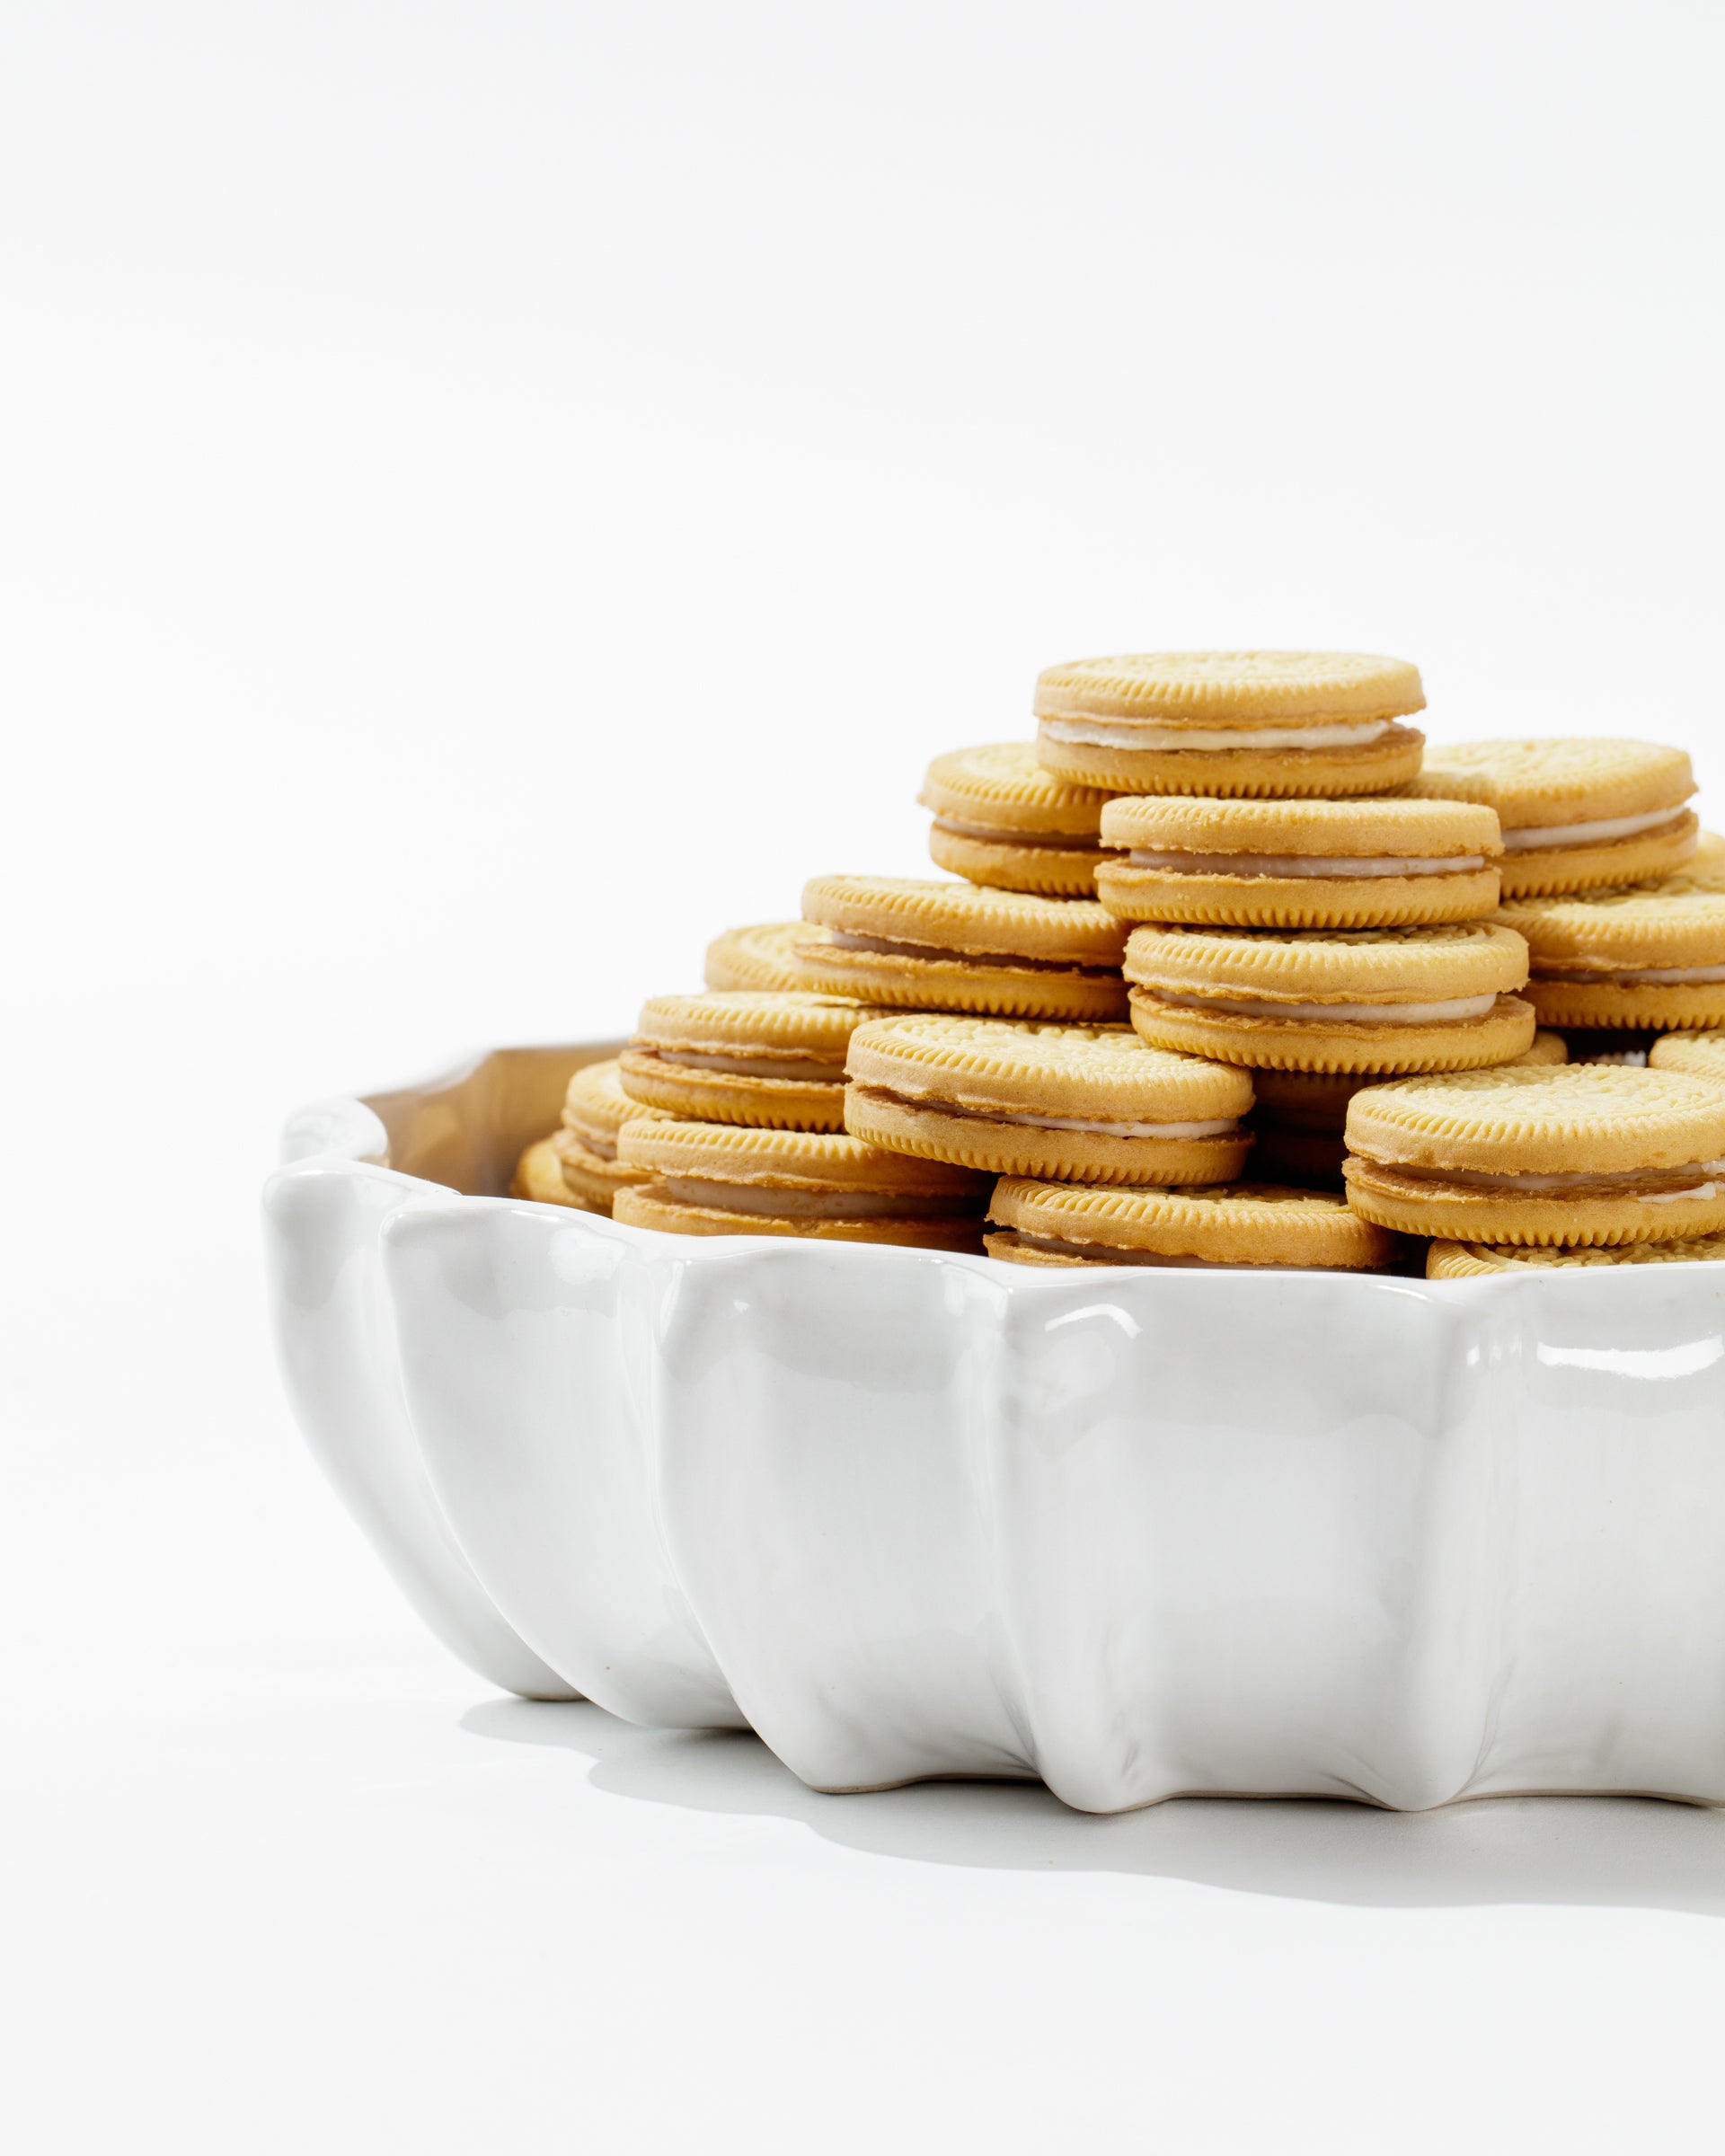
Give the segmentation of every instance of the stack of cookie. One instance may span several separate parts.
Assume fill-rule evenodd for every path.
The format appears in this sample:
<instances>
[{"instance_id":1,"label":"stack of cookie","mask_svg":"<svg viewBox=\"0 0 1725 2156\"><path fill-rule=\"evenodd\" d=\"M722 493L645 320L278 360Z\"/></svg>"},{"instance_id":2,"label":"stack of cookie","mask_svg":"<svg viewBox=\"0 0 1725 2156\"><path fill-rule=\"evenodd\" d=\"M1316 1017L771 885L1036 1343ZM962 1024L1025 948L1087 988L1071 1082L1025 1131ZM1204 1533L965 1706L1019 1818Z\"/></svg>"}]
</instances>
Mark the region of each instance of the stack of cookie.
<instances>
[{"instance_id":1,"label":"stack of cookie","mask_svg":"<svg viewBox=\"0 0 1725 2156\"><path fill-rule=\"evenodd\" d=\"M1486 742L1423 755L1420 675L1404 662L1343 653L1179 653L1077 662L1038 681L1039 738L937 756L924 781L933 860L958 880L827 874L805 887L802 920L727 932L708 950L706 994L651 999L621 1061L572 1080L564 1130L524 1154L516 1192L604 1210L635 1226L977 1249L1019 1262L1379 1268L1409 1263L1415 1236L1433 1237L1431 1268L1498 1269L1529 1250L1701 1251L1724 1225L1725 1125L1714 1138L1703 1106L1725 1082L1725 844L1698 835L1683 752L1630 742Z\"/></svg>"}]
</instances>

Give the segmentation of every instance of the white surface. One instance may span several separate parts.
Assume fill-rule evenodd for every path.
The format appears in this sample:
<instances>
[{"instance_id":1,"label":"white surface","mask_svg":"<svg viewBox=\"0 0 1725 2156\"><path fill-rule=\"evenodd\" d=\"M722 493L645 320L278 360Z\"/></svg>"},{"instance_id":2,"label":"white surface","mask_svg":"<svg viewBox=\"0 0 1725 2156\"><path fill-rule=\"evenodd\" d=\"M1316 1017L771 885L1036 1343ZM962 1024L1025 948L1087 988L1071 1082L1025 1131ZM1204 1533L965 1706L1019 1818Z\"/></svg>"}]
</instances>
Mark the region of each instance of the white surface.
<instances>
[{"instance_id":1,"label":"white surface","mask_svg":"<svg viewBox=\"0 0 1725 2156\"><path fill-rule=\"evenodd\" d=\"M1685 739L1718 797L1720 15L1700 6L1048 8L86 4L63 0L0 24L0 436L7 761L6 1430L0 1590L9 1657L4 2120L31 2150L907 2145L1621 2149L1712 2127L1725 1824L1649 1807L1520 1806L1411 1820L1278 1809L1072 1820L1035 1791L943 1788L863 1801L810 1798L745 1740L675 1740L490 1703L420 1636L300 1454L263 1353L253 1205L279 1117L296 1101L437 1064L469 1042L606 1032L648 991L688 985L714 927L786 913L805 873L917 862L916 779L935 750L1028 731L1029 682L1051 659L1160 643L1331 641L1408 655L1426 669L1434 737L1567 729ZM534 1731L605 1733L605 1759L499 1734Z\"/></svg>"}]
</instances>

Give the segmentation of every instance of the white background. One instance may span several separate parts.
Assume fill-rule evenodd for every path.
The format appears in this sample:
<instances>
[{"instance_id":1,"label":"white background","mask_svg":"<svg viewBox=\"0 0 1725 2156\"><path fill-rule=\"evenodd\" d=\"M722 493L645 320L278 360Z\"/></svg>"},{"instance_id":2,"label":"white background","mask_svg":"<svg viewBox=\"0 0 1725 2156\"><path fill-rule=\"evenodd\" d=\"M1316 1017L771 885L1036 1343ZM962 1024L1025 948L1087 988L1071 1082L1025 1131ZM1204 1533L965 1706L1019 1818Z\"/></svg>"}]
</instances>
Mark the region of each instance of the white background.
<instances>
[{"instance_id":1,"label":"white background","mask_svg":"<svg viewBox=\"0 0 1725 2156\"><path fill-rule=\"evenodd\" d=\"M804 875L919 864L921 766L941 748L1023 734L1037 668L1093 651L1221 642L1358 646L1421 664L1434 736L1621 731L1685 742L1720 787L1721 14L1694 4L740 4L17 0L0 15L0 708L5 718L5 1298L10 1325L0 1618L9 1658L4 2119L23 2150L1057 2149L1622 2149L1708 2132L1725 1976L1725 1816L1642 1805L1517 1803L1407 1820L1320 1807L1181 1807L1108 1822L1002 1787L814 1798L750 1740L676 1737L492 1698L420 1635L305 1461L278 1396L261 1321L253 1206L280 1116L302 1099L410 1077L474 1044L612 1032L646 992L691 984L717 928L791 915Z\"/></svg>"}]
</instances>

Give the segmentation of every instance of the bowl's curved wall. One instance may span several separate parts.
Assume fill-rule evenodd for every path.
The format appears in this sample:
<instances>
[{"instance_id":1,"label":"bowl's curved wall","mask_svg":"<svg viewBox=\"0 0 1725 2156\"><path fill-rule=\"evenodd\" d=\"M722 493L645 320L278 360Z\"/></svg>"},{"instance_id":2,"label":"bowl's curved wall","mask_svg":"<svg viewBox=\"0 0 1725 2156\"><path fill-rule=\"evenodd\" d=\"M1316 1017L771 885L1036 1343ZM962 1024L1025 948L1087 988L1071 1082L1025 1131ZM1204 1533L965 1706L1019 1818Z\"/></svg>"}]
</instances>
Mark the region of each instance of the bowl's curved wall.
<instances>
[{"instance_id":1,"label":"bowl's curved wall","mask_svg":"<svg viewBox=\"0 0 1725 2156\"><path fill-rule=\"evenodd\" d=\"M1514 1789L1631 1790L1725 1800L1725 1266L1619 1268L1442 1282L1300 1273L1052 1272L882 1247L673 1238L495 1196L521 1143L552 1124L567 1071L610 1048L501 1052L431 1086L308 1112L292 1128L333 1144L284 1169L267 1195L282 1349L301 1420L347 1500L430 1622L485 1675L526 1693L580 1692L637 1721L753 1727L812 1785L858 1789L935 1774L1039 1775L1071 1804L1109 1811L1184 1791L1331 1794L1407 1807ZM468 1195L422 1179L429 1164L460 1175Z\"/></svg>"}]
</instances>

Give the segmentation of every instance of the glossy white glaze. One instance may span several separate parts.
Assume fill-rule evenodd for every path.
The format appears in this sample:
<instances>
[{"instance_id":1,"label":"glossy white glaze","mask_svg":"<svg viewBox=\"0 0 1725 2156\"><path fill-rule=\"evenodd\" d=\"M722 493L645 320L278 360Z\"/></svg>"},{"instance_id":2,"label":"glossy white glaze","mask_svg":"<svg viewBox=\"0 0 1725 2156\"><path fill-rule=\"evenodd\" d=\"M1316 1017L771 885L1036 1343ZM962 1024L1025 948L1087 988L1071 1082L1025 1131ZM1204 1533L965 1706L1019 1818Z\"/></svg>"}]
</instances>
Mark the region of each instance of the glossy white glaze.
<instances>
[{"instance_id":1,"label":"glossy white glaze","mask_svg":"<svg viewBox=\"0 0 1725 2156\"><path fill-rule=\"evenodd\" d=\"M880 1247L675 1238L498 1196L519 1145L553 1125L567 1071L610 1047L496 1053L440 1082L296 1117L266 1203L279 1332L296 1411L337 1488L429 1622L494 1683L531 1695L583 1693L633 1721L754 1728L809 1784L850 1790L946 1774L1040 1776L1070 1805L1110 1812L1182 1792L1317 1793L1412 1808L1508 1790L1637 1791L1725 1800L1725 1265L1620 1268L1441 1282L1299 1273L1060 1272Z\"/></svg>"}]
</instances>

